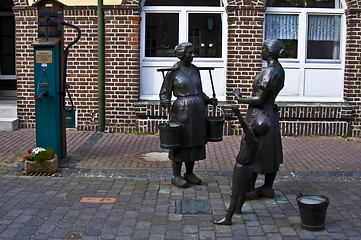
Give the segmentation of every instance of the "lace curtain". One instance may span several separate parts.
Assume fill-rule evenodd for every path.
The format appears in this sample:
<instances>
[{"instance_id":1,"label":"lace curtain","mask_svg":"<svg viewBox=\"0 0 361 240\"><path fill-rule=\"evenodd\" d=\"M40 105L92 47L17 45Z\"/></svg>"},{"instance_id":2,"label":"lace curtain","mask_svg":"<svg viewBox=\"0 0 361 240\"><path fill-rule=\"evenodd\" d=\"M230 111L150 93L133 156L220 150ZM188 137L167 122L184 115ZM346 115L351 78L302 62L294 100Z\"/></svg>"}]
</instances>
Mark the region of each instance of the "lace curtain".
<instances>
[{"instance_id":1,"label":"lace curtain","mask_svg":"<svg viewBox=\"0 0 361 240\"><path fill-rule=\"evenodd\" d=\"M310 15L309 18L308 36L308 40L327 41L340 41L341 21L341 17L339 16L314 15Z\"/></svg>"},{"instance_id":2,"label":"lace curtain","mask_svg":"<svg viewBox=\"0 0 361 240\"><path fill-rule=\"evenodd\" d=\"M341 21L341 16L323 15L310 15L308 25L308 40L329 41L340 41ZM265 34L266 38L287 39L298 39L298 15L267 14L265 17Z\"/></svg>"},{"instance_id":3,"label":"lace curtain","mask_svg":"<svg viewBox=\"0 0 361 240\"><path fill-rule=\"evenodd\" d=\"M265 17L265 35L266 39L274 38L275 39L298 39L298 15L292 15L286 14L288 15L276 14L267 14Z\"/></svg>"}]
</instances>

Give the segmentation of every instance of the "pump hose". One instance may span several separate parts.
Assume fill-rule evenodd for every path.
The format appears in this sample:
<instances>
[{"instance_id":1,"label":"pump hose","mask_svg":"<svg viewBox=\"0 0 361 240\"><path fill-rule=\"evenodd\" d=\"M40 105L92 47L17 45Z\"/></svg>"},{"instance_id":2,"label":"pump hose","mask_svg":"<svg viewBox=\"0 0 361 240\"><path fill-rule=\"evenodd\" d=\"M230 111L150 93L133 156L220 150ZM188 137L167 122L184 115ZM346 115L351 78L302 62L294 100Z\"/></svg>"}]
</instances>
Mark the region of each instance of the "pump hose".
<instances>
[{"instance_id":1,"label":"pump hose","mask_svg":"<svg viewBox=\"0 0 361 240\"><path fill-rule=\"evenodd\" d=\"M69 49L75 44L78 42L81 36L81 33L80 28L74 25L64 22L62 22L63 25L76 29L77 33L77 37L74 41L67 45L66 49L64 51L64 76L63 80L64 88L62 93L64 97L63 98L63 108L66 112L70 112L74 109L74 105L71 97L69 91L69 87L70 87L66 82L67 63L67 58L69 53ZM65 98L67 92L71 106L71 108L69 109L65 107Z\"/></svg>"}]
</instances>

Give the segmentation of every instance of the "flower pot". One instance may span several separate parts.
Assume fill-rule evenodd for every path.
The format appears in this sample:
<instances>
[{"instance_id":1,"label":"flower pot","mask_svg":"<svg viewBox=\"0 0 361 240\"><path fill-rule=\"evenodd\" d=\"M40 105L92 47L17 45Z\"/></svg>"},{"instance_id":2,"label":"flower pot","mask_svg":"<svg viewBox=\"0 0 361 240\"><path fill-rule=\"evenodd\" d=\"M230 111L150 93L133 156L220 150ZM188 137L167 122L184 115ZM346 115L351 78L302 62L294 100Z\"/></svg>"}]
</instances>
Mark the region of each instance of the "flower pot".
<instances>
[{"instance_id":1,"label":"flower pot","mask_svg":"<svg viewBox=\"0 0 361 240\"><path fill-rule=\"evenodd\" d=\"M58 158L56 154L55 157L53 159L44 161L41 163L39 163L39 164L33 161L25 161L25 172L28 173L55 173L58 167Z\"/></svg>"}]
</instances>

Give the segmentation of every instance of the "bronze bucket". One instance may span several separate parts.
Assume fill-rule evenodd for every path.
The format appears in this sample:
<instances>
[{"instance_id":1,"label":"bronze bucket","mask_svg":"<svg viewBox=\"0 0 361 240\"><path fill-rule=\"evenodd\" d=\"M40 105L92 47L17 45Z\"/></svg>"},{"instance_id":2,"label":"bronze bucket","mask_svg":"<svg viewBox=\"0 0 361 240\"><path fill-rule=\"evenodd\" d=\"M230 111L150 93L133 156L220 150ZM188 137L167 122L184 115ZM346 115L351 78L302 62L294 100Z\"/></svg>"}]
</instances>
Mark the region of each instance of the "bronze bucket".
<instances>
[{"instance_id":1,"label":"bronze bucket","mask_svg":"<svg viewBox=\"0 0 361 240\"><path fill-rule=\"evenodd\" d=\"M160 143L160 147L164 149L175 149L180 147L181 124L177 123L169 122L165 123L163 123L159 124Z\"/></svg>"},{"instance_id":2,"label":"bronze bucket","mask_svg":"<svg viewBox=\"0 0 361 240\"><path fill-rule=\"evenodd\" d=\"M223 140L223 127L225 119L224 111L219 107L217 107L221 112L223 116L221 117L208 117L207 122L207 137L209 142L219 142Z\"/></svg>"}]
</instances>

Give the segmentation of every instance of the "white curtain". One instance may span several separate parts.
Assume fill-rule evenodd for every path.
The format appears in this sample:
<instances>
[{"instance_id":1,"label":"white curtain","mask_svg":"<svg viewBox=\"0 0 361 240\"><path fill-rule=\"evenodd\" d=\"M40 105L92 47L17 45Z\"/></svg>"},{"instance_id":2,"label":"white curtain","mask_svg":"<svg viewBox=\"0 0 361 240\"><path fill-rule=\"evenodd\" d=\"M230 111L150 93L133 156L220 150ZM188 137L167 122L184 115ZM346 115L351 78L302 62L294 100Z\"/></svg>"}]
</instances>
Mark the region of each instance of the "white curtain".
<instances>
[{"instance_id":1,"label":"white curtain","mask_svg":"<svg viewBox=\"0 0 361 240\"><path fill-rule=\"evenodd\" d=\"M265 38L268 39L272 38L277 39L298 39L298 15L292 15L286 14L288 15L276 14L267 14L265 17Z\"/></svg>"},{"instance_id":2,"label":"white curtain","mask_svg":"<svg viewBox=\"0 0 361 240\"><path fill-rule=\"evenodd\" d=\"M340 41L341 21L341 17L339 16L315 15L309 15L309 21L308 26L309 24L308 33L308 40L327 41Z\"/></svg>"}]
</instances>

